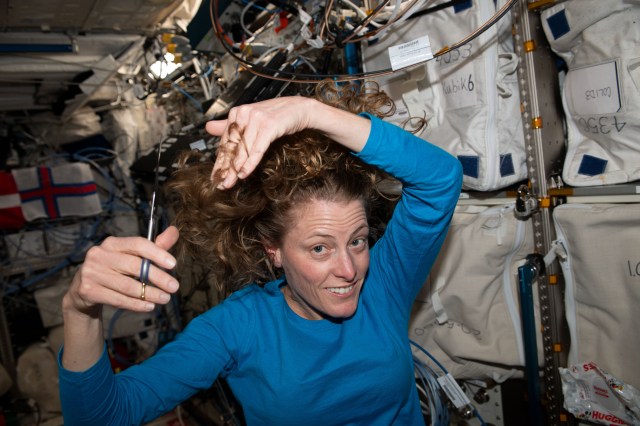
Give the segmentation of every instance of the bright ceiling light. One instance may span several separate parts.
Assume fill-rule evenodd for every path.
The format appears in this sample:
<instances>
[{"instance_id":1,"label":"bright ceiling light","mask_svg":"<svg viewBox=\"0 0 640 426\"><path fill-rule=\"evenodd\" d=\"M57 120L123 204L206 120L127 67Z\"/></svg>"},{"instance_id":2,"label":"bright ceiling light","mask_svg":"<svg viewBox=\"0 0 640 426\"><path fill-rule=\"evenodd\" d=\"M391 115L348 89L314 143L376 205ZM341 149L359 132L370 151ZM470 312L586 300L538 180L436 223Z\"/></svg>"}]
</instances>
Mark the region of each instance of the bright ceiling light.
<instances>
[{"instance_id":1,"label":"bright ceiling light","mask_svg":"<svg viewBox=\"0 0 640 426\"><path fill-rule=\"evenodd\" d=\"M182 64L177 64L173 62L176 57L171 53L167 52L164 56L164 60L155 62L150 66L150 70L154 77L157 78L164 79L168 75L177 69Z\"/></svg>"}]
</instances>

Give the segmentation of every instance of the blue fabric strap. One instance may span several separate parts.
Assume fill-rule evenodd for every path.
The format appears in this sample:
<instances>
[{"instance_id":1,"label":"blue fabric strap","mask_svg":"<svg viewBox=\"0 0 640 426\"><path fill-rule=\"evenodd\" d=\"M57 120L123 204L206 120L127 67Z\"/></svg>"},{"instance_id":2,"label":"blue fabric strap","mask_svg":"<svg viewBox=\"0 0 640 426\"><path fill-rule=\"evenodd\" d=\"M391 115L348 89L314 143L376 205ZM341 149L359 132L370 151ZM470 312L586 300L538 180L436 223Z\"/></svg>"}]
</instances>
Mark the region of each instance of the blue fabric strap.
<instances>
[{"instance_id":1,"label":"blue fabric strap","mask_svg":"<svg viewBox=\"0 0 640 426\"><path fill-rule=\"evenodd\" d=\"M453 5L455 14L460 12L468 9L472 7L473 6L472 1L473 0L468 0L466 1L459 2Z\"/></svg>"},{"instance_id":2,"label":"blue fabric strap","mask_svg":"<svg viewBox=\"0 0 640 426\"><path fill-rule=\"evenodd\" d=\"M578 170L578 174L589 176L595 176L604 173L608 161L604 159L589 155L584 155L581 162Z\"/></svg>"},{"instance_id":3,"label":"blue fabric strap","mask_svg":"<svg viewBox=\"0 0 640 426\"><path fill-rule=\"evenodd\" d=\"M460 162L462 166L464 176L465 175L474 178L479 178L479 157L477 156L458 155L457 157Z\"/></svg>"},{"instance_id":4,"label":"blue fabric strap","mask_svg":"<svg viewBox=\"0 0 640 426\"><path fill-rule=\"evenodd\" d=\"M500 175L503 177L507 176L511 176L515 174L515 170L511 153L507 153L509 154L504 154L500 155Z\"/></svg>"},{"instance_id":5,"label":"blue fabric strap","mask_svg":"<svg viewBox=\"0 0 640 426\"><path fill-rule=\"evenodd\" d=\"M566 17L565 10L563 9L547 18L547 22L550 29L554 38L557 39L568 33L570 31L570 27Z\"/></svg>"}]
</instances>

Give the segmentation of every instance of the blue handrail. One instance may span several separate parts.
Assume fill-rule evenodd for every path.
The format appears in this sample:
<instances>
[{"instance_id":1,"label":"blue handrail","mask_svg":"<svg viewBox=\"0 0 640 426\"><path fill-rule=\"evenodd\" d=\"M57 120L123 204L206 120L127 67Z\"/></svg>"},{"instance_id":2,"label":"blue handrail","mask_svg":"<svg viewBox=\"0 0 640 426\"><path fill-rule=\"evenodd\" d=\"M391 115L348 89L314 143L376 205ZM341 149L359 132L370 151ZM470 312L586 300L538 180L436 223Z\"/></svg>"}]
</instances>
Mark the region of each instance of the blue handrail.
<instances>
[{"instance_id":1,"label":"blue handrail","mask_svg":"<svg viewBox=\"0 0 640 426\"><path fill-rule=\"evenodd\" d=\"M538 364L537 338L533 298L533 284L538 275L538 269L533 259L529 258L527 263L518 268L519 286L519 291L525 360L525 377L527 388L529 416L531 426L538 426L542 425L542 421L540 397L541 393L540 378Z\"/></svg>"}]
</instances>

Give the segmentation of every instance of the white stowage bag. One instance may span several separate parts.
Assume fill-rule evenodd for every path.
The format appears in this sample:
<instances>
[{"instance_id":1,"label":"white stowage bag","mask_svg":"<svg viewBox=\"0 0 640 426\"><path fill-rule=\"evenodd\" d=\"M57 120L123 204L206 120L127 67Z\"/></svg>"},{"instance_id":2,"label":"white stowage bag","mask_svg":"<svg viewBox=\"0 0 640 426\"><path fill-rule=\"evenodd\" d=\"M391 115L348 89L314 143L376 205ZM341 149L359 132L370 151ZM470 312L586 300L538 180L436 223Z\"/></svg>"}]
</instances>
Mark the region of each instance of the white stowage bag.
<instances>
[{"instance_id":1,"label":"white stowage bag","mask_svg":"<svg viewBox=\"0 0 640 426\"><path fill-rule=\"evenodd\" d=\"M456 378L490 379L500 382L512 377L522 376L525 361L518 289L518 267L525 263L527 255L533 252L533 234L531 221L519 221L514 214L514 203L502 206L457 206L444 244L425 284L415 301L409 325L409 337L431 353ZM538 332L538 360L543 361L541 336ZM537 297L534 297L534 313L538 315Z\"/></svg>"},{"instance_id":2,"label":"white stowage bag","mask_svg":"<svg viewBox=\"0 0 640 426\"><path fill-rule=\"evenodd\" d=\"M500 189L521 181L527 178L525 149L517 75L518 59L513 48L511 15L509 13L478 37L458 48L408 70L400 70L387 77L381 77L376 80L395 102L398 109L396 115L389 120L400 125L409 117L424 117L428 119L428 127L420 136L446 150L459 159L463 167L463 184L466 189L485 191ZM427 36L434 54L443 47L459 42L491 17L505 0L471 2L407 20L374 43L362 48L366 72L390 68L388 49ZM429 2L431 7L444 1Z\"/></svg>"},{"instance_id":3,"label":"white stowage bag","mask_svg":"<svg viewBox=\"0 0 640 426\"><path fill-rule=\"evenodd\" d=\"M36 401L43 419L61 414L61 405L59 391L58 368L56 357L52 350L45 342L31 344L18 358L16 367L17 375L17 385L22 394Z\"/></svg>"},{"instance_id":4,"label":"white stowage bag","mask_svg":"<svg viewBox=\"0 0 640 426\"><path fill-rule=\"evenodd\" d=\"M624 183L640 179L640 83L640 2L620 0L569 0L542 11L541 16L543 29L551 47L566 62L568 70L562 88L562 101L567 120L567 151L563 169L563 178L566 183L575 186L591 186Z\"/></svg>"},{"instance_id":5,"label":"white stowage bag","mask_svg":"<svg viewBox=\"0 0 640 426\"><path fill-rule=\"evenodd\" d=\"M566 204L554 208L553 216L557 239L554 243L565 281L565 313L570 335L569 365L591 362L628 384L640 389L640 365L638 361L640 350L640 334L638 330L638 309L640 302L640 204Z\"/></svg>"}]
</instances>

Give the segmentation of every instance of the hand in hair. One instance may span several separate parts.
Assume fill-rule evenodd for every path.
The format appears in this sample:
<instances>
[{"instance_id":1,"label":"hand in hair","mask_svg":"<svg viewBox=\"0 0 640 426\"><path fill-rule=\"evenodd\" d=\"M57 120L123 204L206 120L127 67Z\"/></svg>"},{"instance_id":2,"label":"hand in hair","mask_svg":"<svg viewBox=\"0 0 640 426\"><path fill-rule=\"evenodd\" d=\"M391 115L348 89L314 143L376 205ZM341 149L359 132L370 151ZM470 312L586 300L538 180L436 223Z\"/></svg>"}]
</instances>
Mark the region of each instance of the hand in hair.
<instances>
[{"instance_id":1,"label":"hand in hair","mask_svg":"<svg viewBox=\"0 0 640 426\"><path fill-rule=\"evenodd\" d=\"M360 151L366 142L370 129L370 123L367 119L309 98L295 96L278 98L232 108L227 119L207 122L206 128L208 132L220 138L216 161L213 168L211 177L220 189L232 187L238 179L243 179L253 172L272 142L282 136L292 134L308 128L314 129L324 133L333 140L356 152Z\"/></svg>"},{"instance_id":2,"label":"hand in hair","mask_svg":"<svg viewBox=\"0 0 640 426\"><path fill-rule=\"evenodd\" d=\"M221 137L212 174L212 180L218 184L219 188L231 188L239 177L241 179L247 176L253 171L272 142L283 135L294 133L308 127L310 121L308 114L311 100L303 97L275 98L264 102L239 106L231 109L226 120L212 121L207 123L206 130L213 135Z\"/></svg>"}]
</instances>

